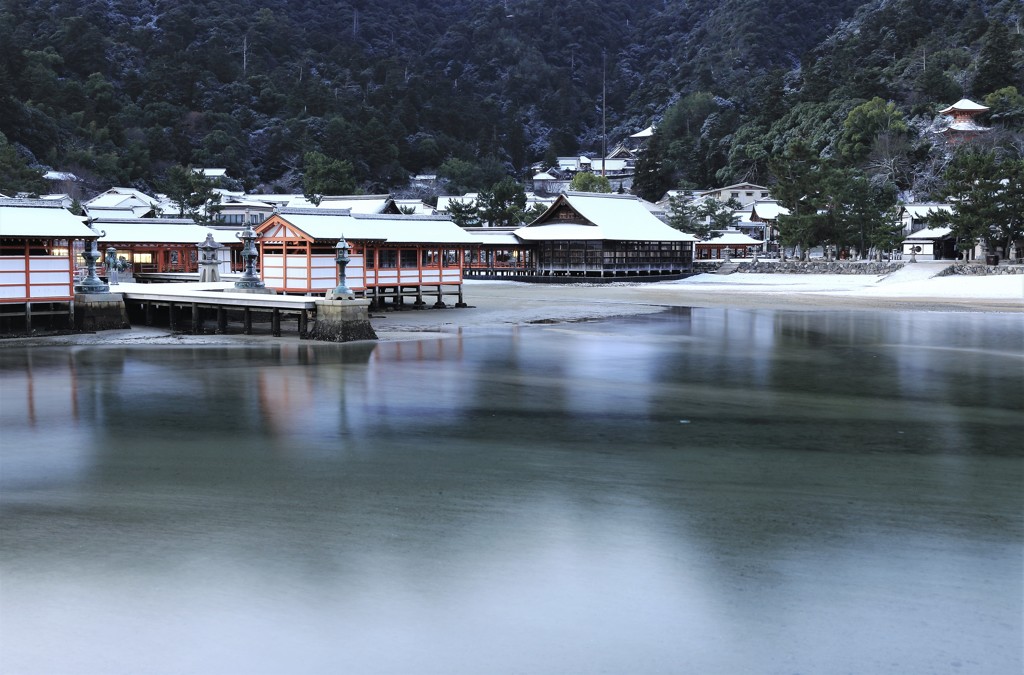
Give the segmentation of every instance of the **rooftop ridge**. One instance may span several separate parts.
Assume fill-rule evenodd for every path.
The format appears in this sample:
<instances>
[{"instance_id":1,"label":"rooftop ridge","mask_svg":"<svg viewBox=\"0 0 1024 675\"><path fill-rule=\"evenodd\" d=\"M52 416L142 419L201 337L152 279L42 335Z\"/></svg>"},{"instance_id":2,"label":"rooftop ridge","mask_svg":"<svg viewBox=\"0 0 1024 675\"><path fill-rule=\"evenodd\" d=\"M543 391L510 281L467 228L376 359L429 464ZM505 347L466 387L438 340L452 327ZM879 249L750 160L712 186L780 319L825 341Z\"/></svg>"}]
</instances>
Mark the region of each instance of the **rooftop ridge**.
<instances>
[{"instance_id":1,"label":"rooftop ridge","mask_svg":"<svg viewBox=\"0 0 1024 675\"><path fill-rule=\"evenodd\" d=\"M48 208L65 208L56 200L51 200L24 198L0 198L0 206L19 207Z\"/></svg>"}]
</instances>

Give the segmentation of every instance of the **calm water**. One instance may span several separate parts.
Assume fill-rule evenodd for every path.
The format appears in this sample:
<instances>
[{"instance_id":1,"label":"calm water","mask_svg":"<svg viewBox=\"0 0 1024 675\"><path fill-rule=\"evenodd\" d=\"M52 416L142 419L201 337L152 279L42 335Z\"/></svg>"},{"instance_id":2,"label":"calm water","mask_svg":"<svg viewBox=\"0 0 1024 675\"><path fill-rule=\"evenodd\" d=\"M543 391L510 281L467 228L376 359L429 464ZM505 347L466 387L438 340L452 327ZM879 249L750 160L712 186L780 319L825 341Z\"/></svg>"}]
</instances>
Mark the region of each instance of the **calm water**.
<instances>
[{"instance_id":1,"label":"calm water","mask_svg":"<svg viewBox=\"0 0 1024 675\"><path fill-rule=\"evenodd\" d=\"M0 349L0 673L630 673L1021 673L1024 618L1024 324L1020 315L691 310L627 320L478 331L424 341L365 345L291 343L230 347L105 347Z\"/></svg>"}]
</instances>

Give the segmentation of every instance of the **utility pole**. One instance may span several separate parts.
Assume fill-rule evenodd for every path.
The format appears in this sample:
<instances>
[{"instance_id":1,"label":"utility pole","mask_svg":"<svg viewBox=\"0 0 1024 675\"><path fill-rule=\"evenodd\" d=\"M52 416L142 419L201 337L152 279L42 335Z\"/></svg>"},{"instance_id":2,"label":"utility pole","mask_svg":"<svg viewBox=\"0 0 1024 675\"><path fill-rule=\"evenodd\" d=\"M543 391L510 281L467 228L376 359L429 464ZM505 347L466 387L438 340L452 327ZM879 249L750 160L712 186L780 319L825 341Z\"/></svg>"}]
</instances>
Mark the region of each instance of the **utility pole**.
<instances>
[{"instance_id":1,"label":"utility pole","mask_svg":"<svg viewBox=\"0 0 1024 675\"><path fill-rule=\"evenodd\" d=\"M602 115L603 137L602 170L602 177L606 177L607 151L607 139L606 116L606 50L603 50L602 55Z\"/></svg>"}]
</instances>

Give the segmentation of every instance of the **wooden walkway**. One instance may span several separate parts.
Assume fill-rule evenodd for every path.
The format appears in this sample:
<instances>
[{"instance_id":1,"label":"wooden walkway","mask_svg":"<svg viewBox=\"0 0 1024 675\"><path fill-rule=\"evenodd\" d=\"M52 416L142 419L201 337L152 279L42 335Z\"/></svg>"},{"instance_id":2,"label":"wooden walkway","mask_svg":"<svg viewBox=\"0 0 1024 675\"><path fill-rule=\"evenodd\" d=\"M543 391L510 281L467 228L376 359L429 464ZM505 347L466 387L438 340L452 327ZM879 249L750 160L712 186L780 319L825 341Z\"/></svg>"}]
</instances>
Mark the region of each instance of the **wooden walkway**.
<instances>
[{"instance_id":1,"label":"wooden walkway","mask_svg":"<svg viewBox=\"0 0 1024 675\"><path fill-rule=\"evenodd\" d=\"M252 334L254 319L270 319L271 333L276 337L281 336L281 321L284 316L296 316L299 336L306 336L310 319L315 317L317 297L238 292L230 281L217 283L194 283L152 284L124 283L112 285L109 292L122 294L130 317L141 314L146 325L153 325L158 314L166 314L168 325L173 330L180 330L186 321L194 334L202 333L205 321L212 318L215 322L215 333L226 333L231 320L242 323L242 332L247 335Z\"/></svg>"}]
</instances>

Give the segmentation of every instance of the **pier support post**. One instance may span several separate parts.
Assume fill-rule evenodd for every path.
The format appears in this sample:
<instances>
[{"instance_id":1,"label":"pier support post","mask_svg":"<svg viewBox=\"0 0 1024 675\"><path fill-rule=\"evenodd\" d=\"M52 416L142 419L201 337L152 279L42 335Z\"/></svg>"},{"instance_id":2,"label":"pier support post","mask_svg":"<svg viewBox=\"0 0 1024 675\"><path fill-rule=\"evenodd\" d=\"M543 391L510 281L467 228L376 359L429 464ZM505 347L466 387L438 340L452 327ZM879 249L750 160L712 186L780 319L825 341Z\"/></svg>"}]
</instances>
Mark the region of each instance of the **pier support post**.
<instances>
[{"instance_id":1,"label":"pier support post","mask_svg":"<svg viewBox=\"0 0 1024 675\"><path fill-rule=\"evenodd\" d=\"M243 333L246 335L252 335L252 312L250 308L247 307L243 309Z\"/></svg>"},{"instance_id":2,"label":"pier support post","mask_svg":"<svg viewBox=\"0 0 1024 675\"><path fill-rule=\"evenodd\" d=\"M146 326L152 326L154 321L153 302L148 300L144 302L144 307L145 315L144 322Z\"/></svg>"},{"instance_id":3,"label":"pier support post","mask_svg":"<svg viewBox=\"0 0 1024 675\"><path fill-rule=\"evenodd\" d=\"M298 330L300 339L306 339L308 330L308 313L305 309L299 312L298 323Z\"/></svg>"},{"instance_id":4,"label":"pier support post","mask_svg":"<svg viewBox=\"0 0 1024 675\"><path fill-rule=\"evenodd\" d=\"M325 300L316 299L316 319L309 334L309 339L331 342L346 342L360 340L373 340L378 338L369 321L368 309L370 300Z\"/></svg>"},{"instance_id":5,"label":"pier support post","mask_svg":"<svg viewBox=\"0 0 1024 675\"><path fill-rule=\"evenodd\" d=\"M281 337L281 315L279 309L276 308L272 310L271 325L272 337Z\"/></svg>"},{"instance_id":6,"label":"pier support post","mask_svg":"<svg viewBox=\"0 0 1024 675\"><path fill-rule=\"evenodd\" d=\"M169 326L170 330L175 331L178 329L178 322L177 309L173 302L168 303L169 319Z\"/></svg>"},{"instance_id":7,"label":"pier support post","mask_svg":"<svg viewBox=\"0 0 1024 675\"><path fill-rule=\"evenodd\" d=\"M465 308L469 305L464 301L463 288L461 284L458 287L458 300L455 306L458 308Z\"/></svg>"},{"instance_id":8,"label":"pier support post","mask_svg":"<svg viewBox=\"0 0 1024 675\"><path fill-rule=\"evenodd\" d=\"M75 294L73 306L74 326L76 330L97 331L130 328L126 307L121 293L79 293Z\"/></svg>"},{"instance_id":9,"label":"pier support post","mask_svg":"<svg viewBox=\"0 0 1024 675\"><path fill-rule=\"evenodd\" d=\"M192 303L191 308L191 312L192 334L201 334L201 309L197 303Z\"/></svg>"},{"instance_id":10,"label":"pier support post","mask_svg":"<svg viewBox=\"0 0 1024 675\"><path fill-rule=\"evenodd\" d=\"M225 334L227 331L227 309L220 305L217 309L217 325L216 332L219 334Z\"/></svg>"}]
</instances>

